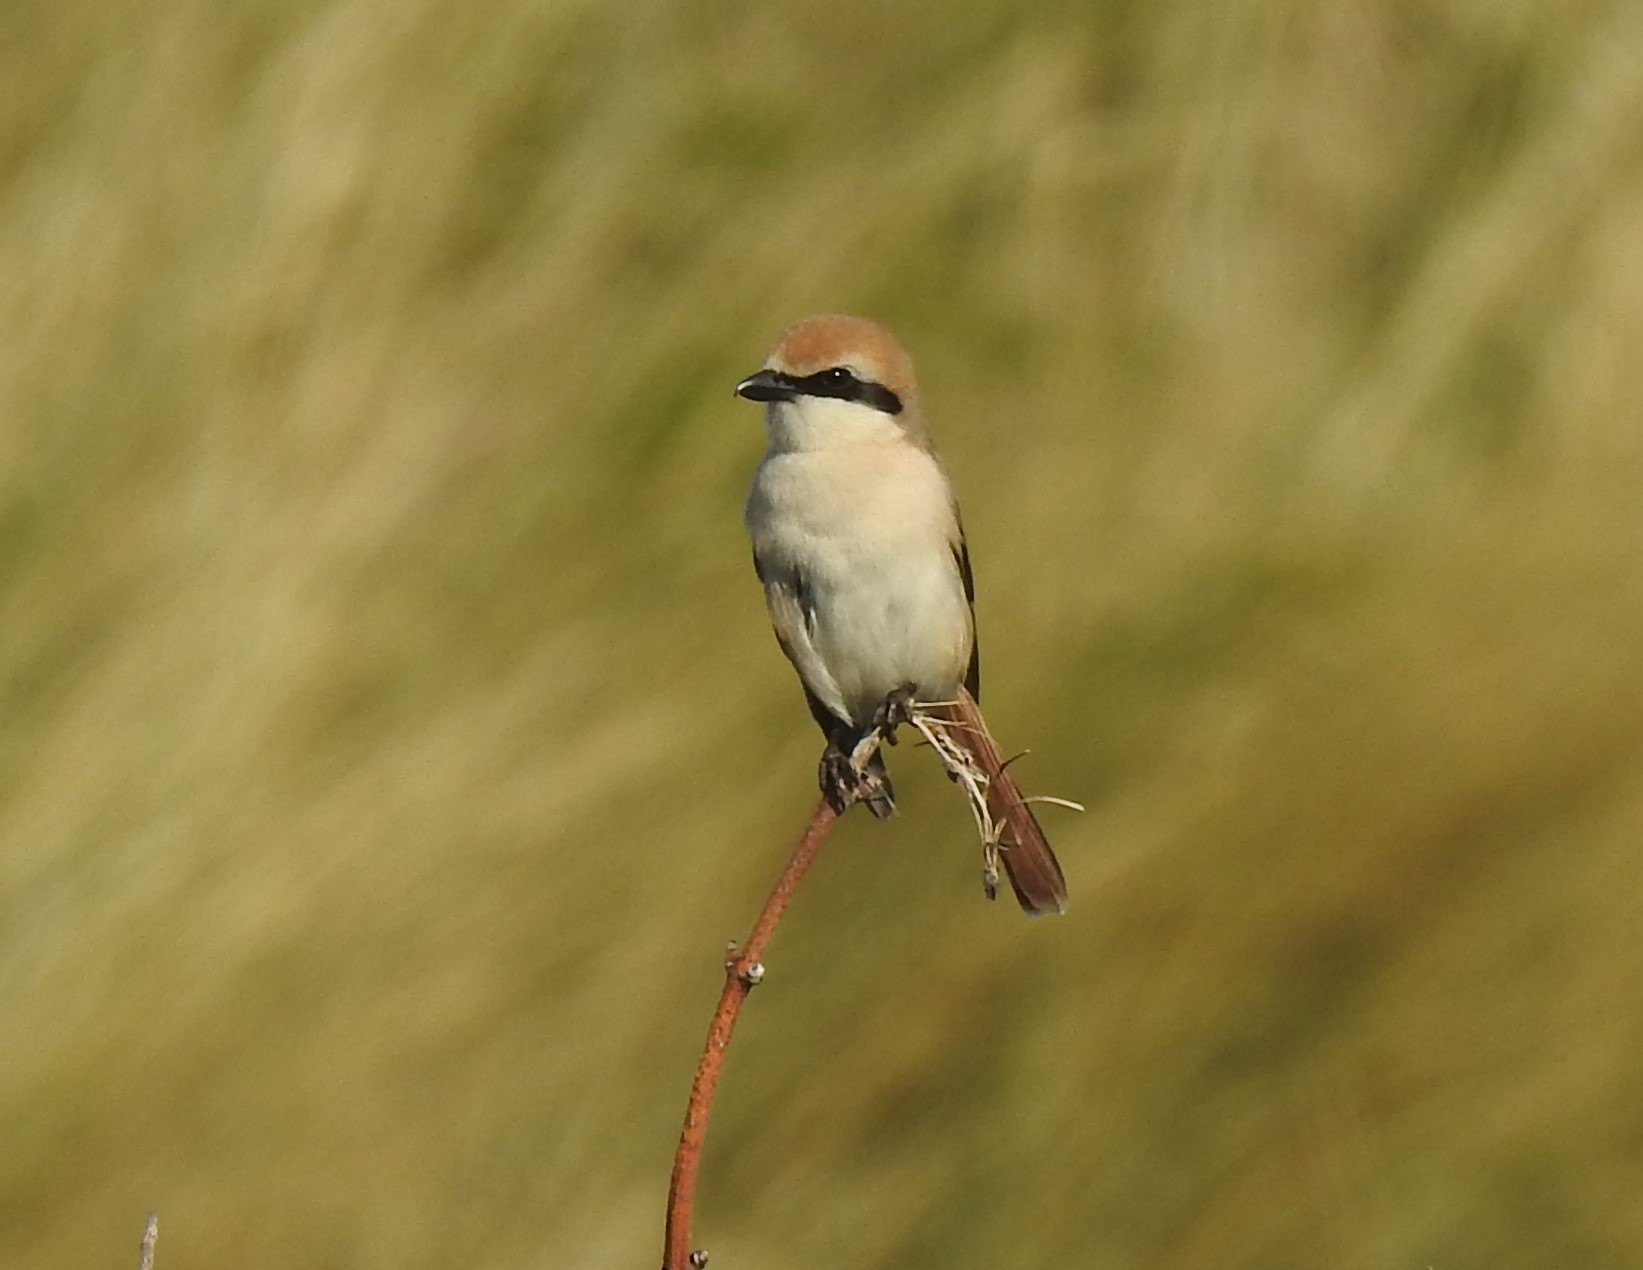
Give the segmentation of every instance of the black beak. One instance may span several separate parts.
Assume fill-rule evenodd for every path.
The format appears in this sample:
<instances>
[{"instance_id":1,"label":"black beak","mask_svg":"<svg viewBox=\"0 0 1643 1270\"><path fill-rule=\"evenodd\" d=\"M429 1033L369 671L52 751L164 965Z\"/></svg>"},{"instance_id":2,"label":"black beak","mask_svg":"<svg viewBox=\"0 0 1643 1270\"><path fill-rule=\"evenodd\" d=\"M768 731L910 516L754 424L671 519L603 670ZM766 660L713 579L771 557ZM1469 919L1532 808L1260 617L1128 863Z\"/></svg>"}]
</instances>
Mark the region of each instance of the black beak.
<instances>
[{"instance_id":1,"label":"black beak","mask_svg":"<svg viewBox=\"0 0 1643 1270\"><path fill-rule=\"evenodd\" d=\"M770 369L762 369L737 384L735 391L738 396L755 401L765 402L792 401L796 394L788 377Z\"/></svg>"}]
</instances>

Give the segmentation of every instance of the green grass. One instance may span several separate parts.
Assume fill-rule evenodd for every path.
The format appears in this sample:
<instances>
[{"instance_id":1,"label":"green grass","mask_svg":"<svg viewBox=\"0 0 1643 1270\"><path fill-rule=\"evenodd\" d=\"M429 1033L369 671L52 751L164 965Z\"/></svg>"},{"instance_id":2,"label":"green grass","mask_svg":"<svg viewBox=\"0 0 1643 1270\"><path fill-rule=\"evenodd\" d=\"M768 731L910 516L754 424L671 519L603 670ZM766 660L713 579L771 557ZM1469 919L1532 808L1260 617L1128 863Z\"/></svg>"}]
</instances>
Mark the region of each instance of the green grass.
<instances>
[{"instance_id":1,"label":"green grass","mask_svg":"<svg viewBox=\"0 0 1643 1270\"><path fill-rule=\"evenodd\" d=\"M1640 21L1629 6L1497 4L817 6L279 3L50 6L27 0L0 26L0 1254L8 1266L119 1265L158 1208L160 1268L653 1266L671 1150L726 939L741 936L811 804L817 739L766 625L738 518L760 423L729 391L786 323L815 310L870 311L910 343L973 541L992 721L1035 789L1088 801L1088 815L1045 813L1073 887L1068 917L1034 924L982 901L966 812L924 752L895 751L905 813L887 826L849 818L799 896L741 1029L709 1142L697 1236L725 1266L1622 1268L1643 1262L1637 831L1643 820L1643 438Z\"/></svg>"}]
</instances>

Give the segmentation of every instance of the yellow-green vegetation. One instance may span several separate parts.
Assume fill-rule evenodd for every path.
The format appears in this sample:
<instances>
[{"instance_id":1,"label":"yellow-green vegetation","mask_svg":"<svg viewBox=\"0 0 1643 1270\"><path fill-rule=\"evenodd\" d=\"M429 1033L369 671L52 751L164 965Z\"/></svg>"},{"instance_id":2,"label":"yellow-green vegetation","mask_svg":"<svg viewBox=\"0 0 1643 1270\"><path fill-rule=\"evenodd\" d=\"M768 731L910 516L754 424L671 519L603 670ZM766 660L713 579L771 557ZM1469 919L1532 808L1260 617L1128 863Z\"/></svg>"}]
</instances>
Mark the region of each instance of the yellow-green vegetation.
<instances>
[{"instance_id":1,"label":"yellow-green vegetation","mask_svg":"<svg viewBox=\"0 0 1643 1270\"><path fill-rule=\"evenodd\" d=\"M161 1211L160 1270L654 1267L668 1166L725 939L741 935L812 805L819 738L769 633L738 517L761 422L730 390L787 322L820 310L862 310L895 326L918 358L935 429L963 495L978 581L989 716L1031 790L1086 800L1087 815L1044 810L1072 884L1069 916L1036 923L982 899L968 814L927 751L893 751L904 813L886 826L850 815L800 893L741 1026L709 1140L697 1235L722 1267L1528 1268L1643 1265L1643 843L1643 8L1514 0L738 5L415 0L9 0L0 43L0 1264L44 1268L133 1264L146 1209Z\"/></svg>"}]
</instances>

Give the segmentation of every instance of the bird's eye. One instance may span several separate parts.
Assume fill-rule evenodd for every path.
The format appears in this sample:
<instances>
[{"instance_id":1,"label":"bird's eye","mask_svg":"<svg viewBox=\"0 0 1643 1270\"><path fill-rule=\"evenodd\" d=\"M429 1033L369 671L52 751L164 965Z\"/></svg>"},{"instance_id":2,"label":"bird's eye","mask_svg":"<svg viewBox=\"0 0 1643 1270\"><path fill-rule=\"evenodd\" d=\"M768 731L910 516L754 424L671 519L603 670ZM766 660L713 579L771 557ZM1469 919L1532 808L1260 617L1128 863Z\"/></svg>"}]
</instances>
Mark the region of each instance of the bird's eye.
<instances>
[{"instance_id":1,"label":"bird's eye","mask_svg":"<svg viewBox=\"0 0 1643 1270\"><path fill-rule=\"evenodd\" d=\"M854 376L850 370L844 367L834 367L824 372L821 378L829 387L843 388L854 382Z\"/></svg>"}]
</instances>

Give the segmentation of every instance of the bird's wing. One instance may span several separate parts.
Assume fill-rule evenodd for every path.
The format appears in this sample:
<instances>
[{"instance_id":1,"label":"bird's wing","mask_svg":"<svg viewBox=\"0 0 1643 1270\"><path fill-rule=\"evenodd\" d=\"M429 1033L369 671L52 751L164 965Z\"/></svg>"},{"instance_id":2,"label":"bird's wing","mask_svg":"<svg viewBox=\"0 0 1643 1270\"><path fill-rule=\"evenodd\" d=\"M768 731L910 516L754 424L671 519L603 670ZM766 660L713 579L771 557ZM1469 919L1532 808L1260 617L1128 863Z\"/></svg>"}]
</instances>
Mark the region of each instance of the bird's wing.
<instances>
[{"instance_id":1,"label":"bird's wing","mask_svg":"<svg viewBox=\"0 0 1643 1270\"><path fill-rule=\"evenodd\" d=\"M836 682L825 666L814 645L815 614L811 592L801 571L792 566L776 567L754 552L754 566L764 589L770 620L781 648L799 674L813 716L829 739L841 728L848 728L848 713Z\"/></svg>"},{"instance_id":2,"label":"bird's wing","mask_svg":"<svg viewBox=\"0 0 1643 1270\"><path fill-rule=\"evenodd\" d=\"M954 521L957 536L950 542L955 563L962 580L965 596L970 608L971 650L969 662L964 681L972 697L979 701L980 684L979 641L976 631L974 613L975 592L973 575L962 525L955 506Z\"/></svg>"}]
</instances>

